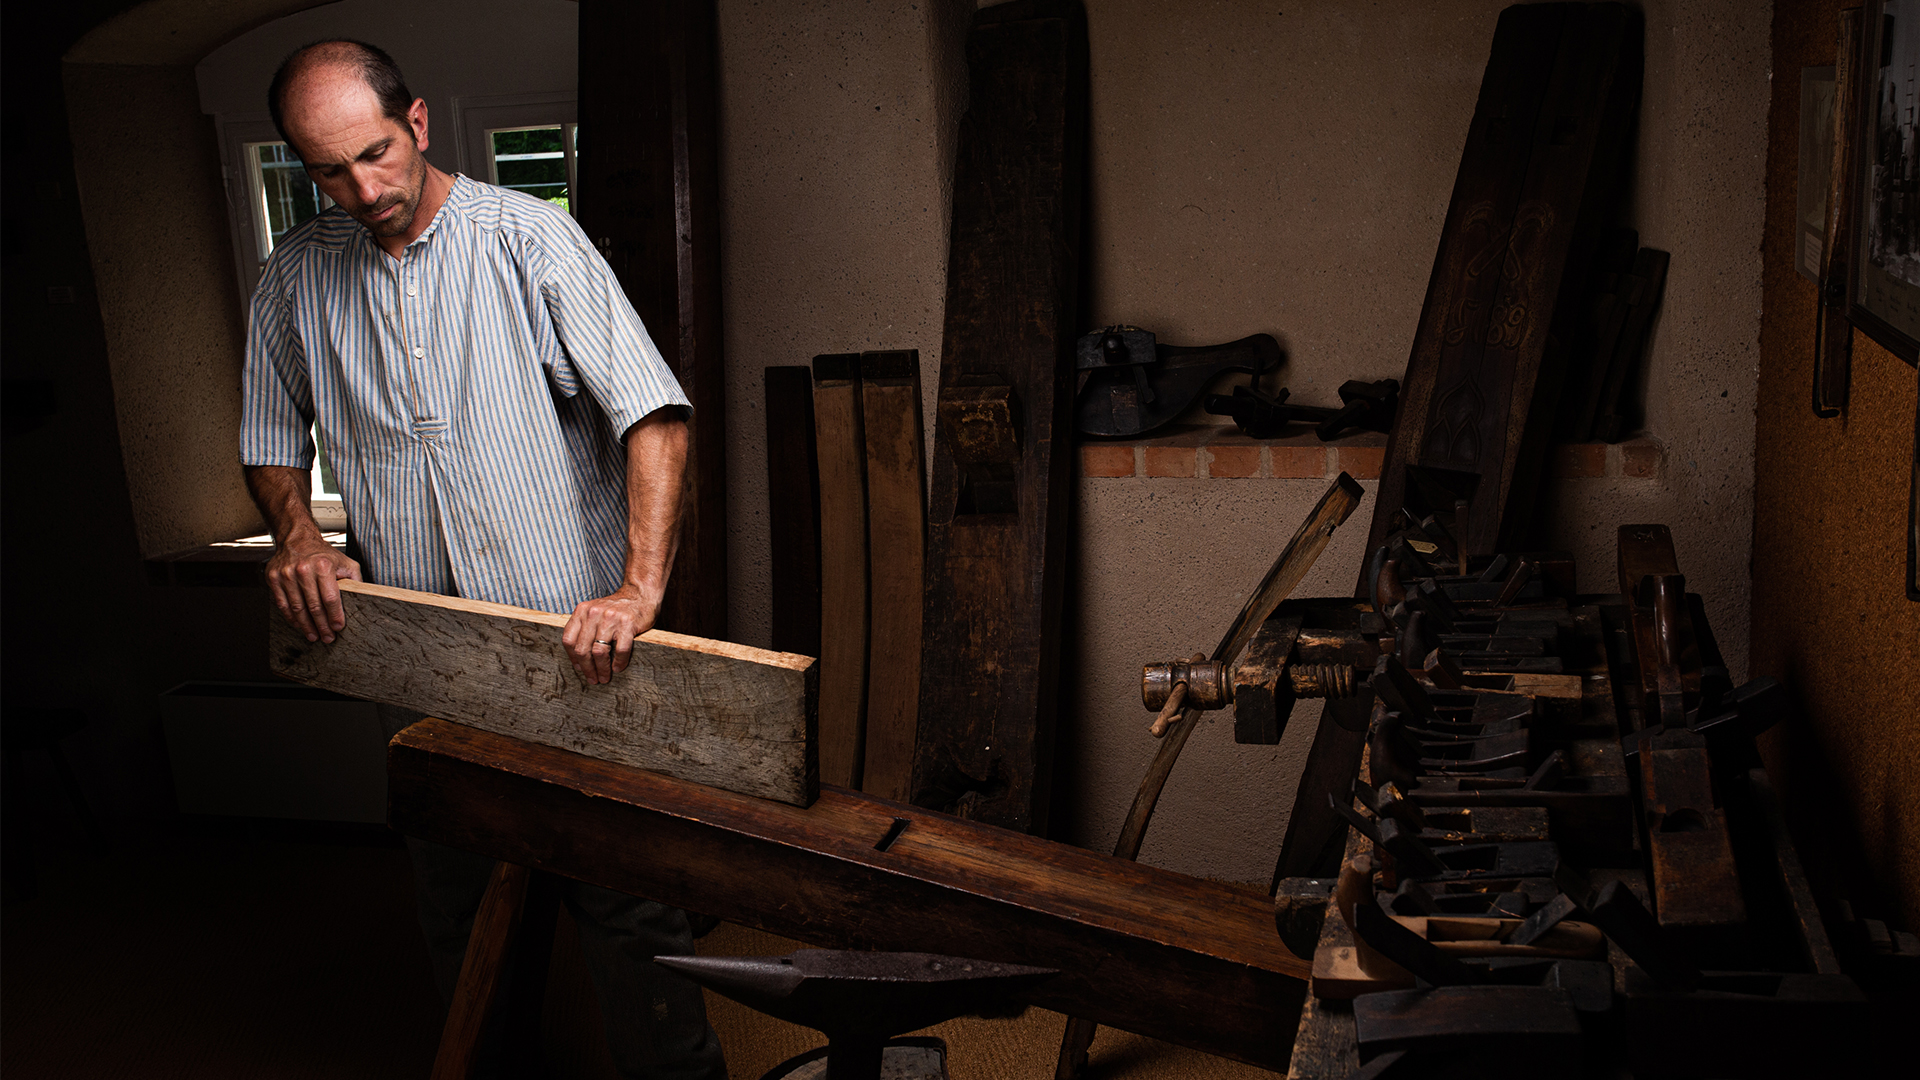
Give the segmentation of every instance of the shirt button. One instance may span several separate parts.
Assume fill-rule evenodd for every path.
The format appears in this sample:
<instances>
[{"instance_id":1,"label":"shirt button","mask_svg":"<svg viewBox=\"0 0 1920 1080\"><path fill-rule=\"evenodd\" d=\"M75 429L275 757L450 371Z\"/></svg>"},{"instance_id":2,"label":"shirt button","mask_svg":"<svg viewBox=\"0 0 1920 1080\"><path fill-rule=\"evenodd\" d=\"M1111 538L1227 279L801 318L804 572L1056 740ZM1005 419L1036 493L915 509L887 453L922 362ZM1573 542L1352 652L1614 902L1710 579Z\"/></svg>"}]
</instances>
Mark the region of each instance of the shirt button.
<instances>
[{"instance_id":1,"label":"shirt button","mask_svg":"<svg viewBox=\"0 0 1920 1080\"><path fill-rule=\"evenodd\" d=\"M414 358L424 358L424 347L416 347L412 350Z\"/></svg>"},{"instance_id":2,"label":"shirt button","mask_svg":"<svg viewBox=\"0 0 1920 1080\"><path fill-rule=\"evenodd\" d=\"M411 297L416 295L416 288L410 285L407 289L407 295Z\"/></svg>"}]
</instances>

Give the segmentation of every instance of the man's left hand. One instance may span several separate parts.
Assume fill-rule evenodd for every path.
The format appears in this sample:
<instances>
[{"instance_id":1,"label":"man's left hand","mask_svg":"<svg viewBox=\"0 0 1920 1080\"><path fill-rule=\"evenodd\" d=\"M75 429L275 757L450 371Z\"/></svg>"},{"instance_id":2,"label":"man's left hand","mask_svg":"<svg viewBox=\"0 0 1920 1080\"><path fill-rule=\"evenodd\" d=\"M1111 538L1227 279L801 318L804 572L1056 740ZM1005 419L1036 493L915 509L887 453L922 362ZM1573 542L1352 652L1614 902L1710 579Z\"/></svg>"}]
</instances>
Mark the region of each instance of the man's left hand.
<instances>
[{"instance_id":1,"label":"man's left hand","mask_svg":"<svg viewBox=\"0 0 1920 1080\"><path fill-rule=\"evenodd\" d=\"M562 639L574 668L589 685L604 684L629 665L634 639L651 628L657 615L661 597L659 592L647 592L635 585L626 585L611 595L578 604L564 630Z\"/></svg>"}]
</instances>

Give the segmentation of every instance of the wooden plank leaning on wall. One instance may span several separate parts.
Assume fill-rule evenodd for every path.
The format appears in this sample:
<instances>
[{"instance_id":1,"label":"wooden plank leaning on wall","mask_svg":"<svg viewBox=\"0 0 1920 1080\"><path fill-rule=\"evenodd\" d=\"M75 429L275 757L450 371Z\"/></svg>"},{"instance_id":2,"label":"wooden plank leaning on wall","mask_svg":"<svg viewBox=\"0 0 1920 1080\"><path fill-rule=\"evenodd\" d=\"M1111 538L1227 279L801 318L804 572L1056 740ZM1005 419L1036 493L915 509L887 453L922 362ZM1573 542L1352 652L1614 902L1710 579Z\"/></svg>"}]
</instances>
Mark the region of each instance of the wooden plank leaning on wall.
<instances>
[{"instance_id":1,"label":"wooden plank leaning on wall","mask_svg":"<svg viewBox=\"0 0 1920 1080\"><path fill-rule=\"evenodd\" d=\"M942 360L928 510L926 594L919 726L911 785L912 802L1016 829L1044 832L1048 806L1058 680L1059 628L1068 541L1072 363L1079 322L1079 248L1087 116L1087 43L1085 14L1077 3L1017 0L977 11L968 41L971 97L959 133Z\"/></svg>"},{"instance_id":2,"label":"wooden plank leaning on wall","mask_svg":"<svg viewBox=\"0 0 1920 1080\"><path fill-rule=\"evenodd\" d=\"M1499 18L1401 392L1401 404L1378 487L1368 551L1384 542L1399 509L1439 515L1469 554L1525 549L1562 380L1562 357L1547 343L1569 340L1584 282L1568 268L1588 268L1600 229L1612 213L1642 80L1642 16L1621 5L1564 3L1510 6ZM1301 779L1275 879L1316 874L1332 867L1345 828L1327 807L1327 795L1345 791L1357 768L1371 701L1364 696L1327 703ZM1355 595L1367 596L1370 583L1361 581Z\"/></svg>"},{"instance_id":3,"label":"wooden plank leaning on wall","mask_svg":"<svg viewBox=\"0 0 1920 1080\"><path fill-rule=\"evenodd\" d=\"M867 666L869 661L868 533L865 459L859 353L817 355L813 367L813 400L820 493L821 605L820 651L821 667L821 776L825 782L848 787L860 786L865 742Z\"/></svg>"}]
</instances>

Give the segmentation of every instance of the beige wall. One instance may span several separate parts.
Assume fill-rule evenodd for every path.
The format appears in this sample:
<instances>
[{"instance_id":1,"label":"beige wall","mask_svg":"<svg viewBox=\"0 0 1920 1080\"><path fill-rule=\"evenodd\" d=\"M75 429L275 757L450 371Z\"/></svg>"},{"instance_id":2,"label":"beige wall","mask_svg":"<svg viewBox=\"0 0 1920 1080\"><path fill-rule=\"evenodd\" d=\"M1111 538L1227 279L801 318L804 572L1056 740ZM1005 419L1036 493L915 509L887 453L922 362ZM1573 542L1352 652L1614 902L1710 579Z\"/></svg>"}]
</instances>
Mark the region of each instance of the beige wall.
<instances>
[{"instance_id":1,"label":"beige wall","mask_svg":"<svg viewBox=\"0 0 1920 1080\"><path fill-rule=\"evenodd\" d=\"M240 366L243 333L212 123L199 114L192 68L184 65L68 64L65 75L77 179L106 336L125 466L140 551L150 556L254 531L259 518L245 492L237 464Z\"/></svg>"},{"instance_id":2,"label":"beige wall","mask_svg":"<svg viewBox=\"0 0 1920 1080\"><path fill-rule=\"evenodd\" d=\"M1329 403L1341 379L1395 375L1404 366L1500 0L1159 4L1138 0L1088 0L1094 82L1090 323L1137 321L1176 343L1211 343L1267 330L1291 349L1283 380L1301 400ZM720 0L729 427L730 623L738 640L764 645L769 616L761 369L833 350L919 348L929 402L939 361L953 131L964 99L960 53L968 0L788 3ZM1634 186L1641 240L1675 255L1665 309L1654 330L1649 386L1651 432L1671 447L1662 479L1558 481L1549 499L1558 543L1582 555L1588 588L1609 587L1614 526L1632 520L1671 522L1691 584L1704 594L1738 675L1745 669L1762 174L1768 85L1767 16L1741 0L1657 0L1647 10L1647 77ZM1127 479L1079 481L1068 710L1061 721L1062 839L1108 846L1152 749L1135 689L1140 662L1207 648L1325 485L1324 480ZM154 435L125 414L130 396L150 392L230 410L237 343L215 297L232 292L223 246L180 234L135 269L115 267L112 244L96 245L132 480ZM1197 734L1174 777L1143 855L1155 864L1232 879L1264 880L1277 850L1312 717L1305 710L1282 747L1237 748L1219 720ZM74 88L86 210L123 229L179 199L112 187L102 138L117 131L96 88ZM213 149L187 80L153 99L178 146L125 143L153 150L142 171L187 177L193 215L217 214L217 188L204 183ZM214 479L205 512L159 511L152 488L134 487L144 546L203 534L240 503ZM1343 593L1356 575L1368 502L1317 567L1312 592ZM147 280L177 252L205 262L204 296L198 270L154 294L185 298L145 320ZM172 64L186 66L281 2L265 3ZM168 382L195 349L209 358L198 382Z\"/></svg>"}]
</instances>

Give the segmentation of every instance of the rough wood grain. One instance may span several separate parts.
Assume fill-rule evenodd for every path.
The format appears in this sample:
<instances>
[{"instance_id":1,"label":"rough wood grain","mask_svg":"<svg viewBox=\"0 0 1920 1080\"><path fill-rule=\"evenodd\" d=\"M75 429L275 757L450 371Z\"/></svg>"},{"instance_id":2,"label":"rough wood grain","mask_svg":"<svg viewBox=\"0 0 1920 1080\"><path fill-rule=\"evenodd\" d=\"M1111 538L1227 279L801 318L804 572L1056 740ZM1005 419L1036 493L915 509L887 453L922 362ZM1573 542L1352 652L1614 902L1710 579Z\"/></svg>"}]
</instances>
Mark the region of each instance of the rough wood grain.
<instances>
[{"instance_id":1,"label":"rough wood grain","mask_svg":"<svg viewBox=\"0 0 1920 1080\"><path fill-rule=\"evenodd\" d=\"M1029 995L1033 1004L1277 1070L1285 1065L1309 965L1289 954L1274 931L1270 904L1258 894L827 785L808 810L759 800L431 719L400 732L389 749L391 823L402 831L833 948L925 951L1054 967L1062 972Z\"/></svg>"},{"instance_id":2,"label":"rough wood grain","mask_svg":"<svg viewBox=\"0 0 1920 1080\"><path fill-rule=\"evenodd\" d=\"M501 605L345 581L340 583L348 622L332 644L310 643L277 616L271 620L269 655L275 673L305 684L414 709L469 725L755 796L805 806L817 792L815 745L816 662L811 658L653 630L635 641L630 666L606 685L587 685L575 674L559 638L567 617Z\"/></svg>"},{"instance_id":3,"label":"rough wood grain","mask_svg":"<svg viewBox=\"0 0 1920 1080\"><path fill-rule=\"evenodd\" d=\"M1539 4L1508 7L1499 20L1401 391L1401 404L1382 473L1368 550L1384 542L1396 512L1414 495L1420 512L1453 510L1452 498L1434 499L1409 482L1409 468L1429 470L1436 484L1469 501L1466 520L1453 522L1454 536L1471 555L1525 548L1562 379L1564 358L1548 341L1570 342L1598 230L1611 215L1640 84L1641 28L1638 14L1615 4Z\"/></svg>"},{"instance_id":4,"label":"rough wood grain","mask_svg":"<svg viewBox=\"0 0 1920 1080\"><path fill-rule=\"evenodd\" d=\"M935 449L931 469L920 722L912 781L912 801L1010 827L1043 833L1050 795L1062 596L1068 548L1071 453L1057 447L1056 433L1070 432L1072 349L1081 330L1078 262L1087 121L1087 43L1085 15L1077 3L1017 0L978 11L968 41L970 94L958 141Z\"/></svg>"},{"instance_id":5,"label":"rough wood grain","mask_svg":"<svg viewBox=\"0 0 1920 1080\"><path fill-rule=\"evenodd\" d=\"M918 351L912 350L864 352L861 359L861 385L867 489L870 635L862 790L899 801L908 798L919 708L925 558L925 472Z\"/></svg>"},{"instance_id":6,"label":"rough wood grain","mask_svg":"<svg viewBox=\"0 0 1920 1080\"><path fill-rule=\"evenodd\" d=\"M867 668L869 661L869 562L863 419L857 354L823 354L813 360L814 409L821 510L821 634L820 759L822 780L844 786L859 786L864 752Z\"/></svg>"}]
</instances>

